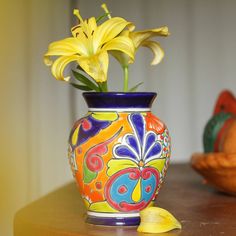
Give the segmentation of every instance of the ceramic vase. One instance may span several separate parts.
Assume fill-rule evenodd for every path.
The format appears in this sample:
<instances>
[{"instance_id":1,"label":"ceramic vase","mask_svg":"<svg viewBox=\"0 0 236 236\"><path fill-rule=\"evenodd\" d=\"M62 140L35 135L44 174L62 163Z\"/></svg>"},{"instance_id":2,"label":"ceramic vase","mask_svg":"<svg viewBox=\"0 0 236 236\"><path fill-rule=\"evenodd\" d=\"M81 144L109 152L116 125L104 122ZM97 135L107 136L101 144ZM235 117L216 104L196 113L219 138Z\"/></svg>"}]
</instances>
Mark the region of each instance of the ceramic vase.
<instances>
[{"instance_id":1,"label":"ceramic vase","mask_svg":"<svg viewBox=\"0 0 236 236\"><path fill-rule=\"evenodd\" d=\"M106 93L86 92L83 95L88 106L88 113L82 118L75 122L69 137L69 160L73 174L87 209L87 218L85 222L100 225L138 225L140 221L139 211L147 207L152 206L163 182L169 162L170 156L170 138L168 130L165 124L158 118L152 114L151 109L152 104L156 96L156 93L120 93L110 92Z\"/></svg>"}]
</instances>

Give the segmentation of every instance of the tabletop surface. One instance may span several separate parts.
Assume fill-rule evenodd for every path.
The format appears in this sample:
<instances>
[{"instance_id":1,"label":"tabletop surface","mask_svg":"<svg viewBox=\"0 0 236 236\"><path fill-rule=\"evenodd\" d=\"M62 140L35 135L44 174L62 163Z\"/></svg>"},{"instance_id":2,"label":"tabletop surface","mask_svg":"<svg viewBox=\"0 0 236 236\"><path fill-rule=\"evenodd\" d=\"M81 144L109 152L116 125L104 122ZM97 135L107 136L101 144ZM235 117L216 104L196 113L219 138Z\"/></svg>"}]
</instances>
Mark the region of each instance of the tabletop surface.
<instances>
[{"instance_id":1,"label":"tabletop surface","mask_svg":"<svg viewBox=\"0 0 236 236\"><path fill-rule=\"evenodd\" d=\"M206 185L202 184L202 178L195 173L188 164L181 164L177 165L170 165L165 182L157 198L156 205L169 211L182 223L182 230L174 230L167 233L155 234L159 236L206 236L213 236L217 235L224 236L236 236L236 197L230 196L216 191L212 188ZM86 209L84 207L80 196L77 190L75 182L68 184L40 199L34 202L17 212L14 221L14 236L83 236L91 235L102 236L122 236L124 235L135 236L148 235L137 233L136 227L117 227L95 226L84 223Z\"/></svg>"}]
</instances>

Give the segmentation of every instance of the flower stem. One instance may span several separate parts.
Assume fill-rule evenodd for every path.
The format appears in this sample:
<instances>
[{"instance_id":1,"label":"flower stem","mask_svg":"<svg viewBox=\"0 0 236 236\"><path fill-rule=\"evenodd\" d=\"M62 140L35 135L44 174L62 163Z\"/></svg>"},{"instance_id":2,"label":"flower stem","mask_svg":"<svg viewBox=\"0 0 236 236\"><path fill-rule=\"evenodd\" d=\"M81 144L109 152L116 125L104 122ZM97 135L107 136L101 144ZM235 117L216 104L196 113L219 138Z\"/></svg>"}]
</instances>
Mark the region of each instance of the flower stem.
<instances>
[{"instance_id":1,"label":"flower stem","mask_svg":"<svg viewBox=\"0 0 236 236\"><path fill-rule=\"evenodd\" d=\"M124 76L124 85L123 90L124 92L128 92L128 81L129 79L128 66L124 66L123 68Z\"/></svg>"},{"instance_id":2,"label":"flower stem","mask_svg":"<svg viewBox=\"0 0 236 236\"><path fill-rule=\"evenodd\" d=\"M98 83L98 87L99 86L101 92L107 92L108 90L107 81L100 83Z\"/></svg>"}]
</instances>

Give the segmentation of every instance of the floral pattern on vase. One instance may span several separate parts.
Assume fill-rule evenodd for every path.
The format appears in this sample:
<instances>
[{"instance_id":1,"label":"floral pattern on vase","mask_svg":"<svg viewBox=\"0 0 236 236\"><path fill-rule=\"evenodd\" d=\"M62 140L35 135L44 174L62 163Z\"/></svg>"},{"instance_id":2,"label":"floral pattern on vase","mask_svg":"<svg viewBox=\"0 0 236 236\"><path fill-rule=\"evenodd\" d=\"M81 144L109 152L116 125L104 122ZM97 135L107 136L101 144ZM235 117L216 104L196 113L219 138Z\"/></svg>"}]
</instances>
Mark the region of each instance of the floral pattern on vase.
<instances>
[{"instance_id":1,"label":"floral pattern on vase","mask_svg":"<svg viewBox=\"0 0 236 236\"><path fill-rule=\"evenodd\" d=\"M164 151L162 148L161 139L158 134L151 131L146 132L146 125L144 117L138 113L133 113L128 116L129 122L134 133L129 133L124 136L121 143L114 146L113 151L114 158L109 161L107 174L112 177L108 181L105 191L107 201L116 209L120 211L128 211L141 210L147 206L155 197L156 192L160 183L161 178L160 174L165 163L166 159L161 156Z\"/></svg>"}]
</instances>

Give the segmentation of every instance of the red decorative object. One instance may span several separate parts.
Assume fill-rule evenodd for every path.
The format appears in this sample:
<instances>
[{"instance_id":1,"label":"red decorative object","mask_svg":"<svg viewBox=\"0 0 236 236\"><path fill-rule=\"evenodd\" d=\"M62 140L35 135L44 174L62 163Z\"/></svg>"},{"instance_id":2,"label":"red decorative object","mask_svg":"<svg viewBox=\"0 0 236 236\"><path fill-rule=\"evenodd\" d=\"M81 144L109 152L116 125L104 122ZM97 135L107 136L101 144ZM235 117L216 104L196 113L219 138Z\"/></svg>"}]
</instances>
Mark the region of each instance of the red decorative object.
<instances>
[{"instance_id":1,"label":"red decorative object","mask_svg":"<svg viewBox=\"0 0 236 236\"><path fill-rule=\"evenodd\" d=\"M199 173L204 177L206 183L211 185L217 188L218 190L235 195L236 195L236 99L232 93L227 90L223 90L220 94L218 98L214 109L213 116L208 122L204 130L204 153L196 153L192 155L191 162L192 167Z\"/></svg>"},{"instance_id":2,"label":"red decorative object","mask_svg":"<svg viewBox=\"0 0 236 236\"><path fill-rule=\"evenodd\" d=\"M224 112L231 113L236 115L236 99L232 93L228 90L225 90L221 92L217 100L214 110L213 114L215 115L219 113L220 112Z\"/></svg>"}]
</instances>

